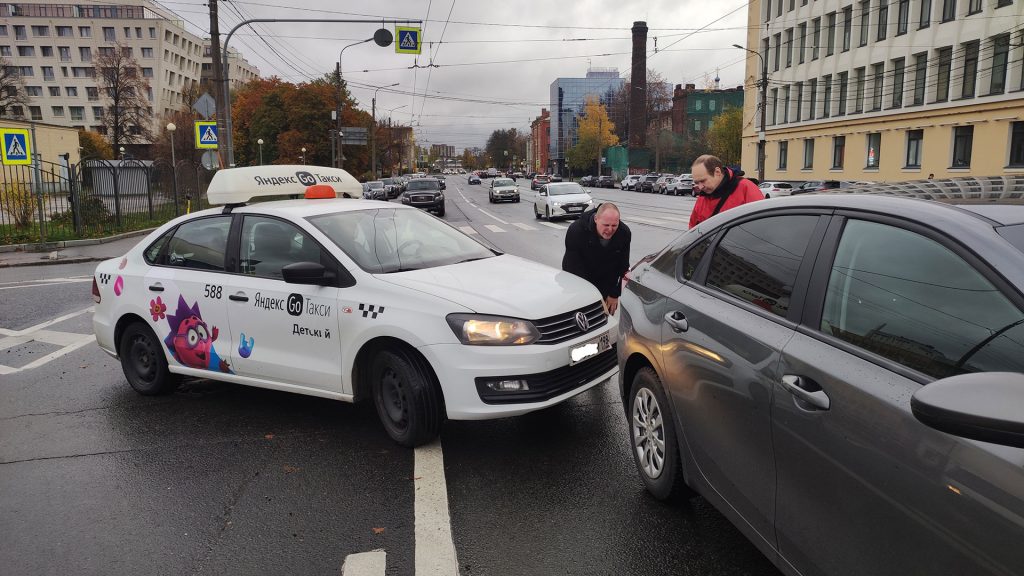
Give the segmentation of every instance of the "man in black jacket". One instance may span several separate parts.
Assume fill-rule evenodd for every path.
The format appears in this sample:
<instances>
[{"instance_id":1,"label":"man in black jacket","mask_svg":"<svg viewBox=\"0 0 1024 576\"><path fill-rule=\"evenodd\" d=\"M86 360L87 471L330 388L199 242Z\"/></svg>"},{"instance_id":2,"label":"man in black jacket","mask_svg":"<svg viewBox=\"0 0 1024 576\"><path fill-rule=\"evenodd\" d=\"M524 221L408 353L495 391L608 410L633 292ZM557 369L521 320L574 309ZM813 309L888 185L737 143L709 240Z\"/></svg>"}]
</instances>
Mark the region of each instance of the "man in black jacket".
<instances>
[{"instance_id":1,"label":"man in black jacket","mask_svg":"<svg viewBox=\"0 0 1024 576\"><path fill-rule=\"evenodd\" d=\"M569 226L565 239L566 250L562 264L563 269L589 281L599 290L609 314L614 314L618 306L618 299L621 293L622 278L628 270L631 236L628 226L620 222L620 214L618 209L613 203L603 203L596 210L585 213Z\"/></svg>"}]
</instances>

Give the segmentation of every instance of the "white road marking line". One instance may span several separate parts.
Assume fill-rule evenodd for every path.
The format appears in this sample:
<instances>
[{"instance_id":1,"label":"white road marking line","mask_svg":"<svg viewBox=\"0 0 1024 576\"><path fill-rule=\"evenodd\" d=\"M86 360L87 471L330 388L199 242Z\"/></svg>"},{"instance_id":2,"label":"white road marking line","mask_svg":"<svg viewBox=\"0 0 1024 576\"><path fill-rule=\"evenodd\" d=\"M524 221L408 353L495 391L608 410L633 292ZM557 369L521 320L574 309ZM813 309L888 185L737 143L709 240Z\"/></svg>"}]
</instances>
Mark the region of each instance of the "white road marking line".
<instances>
[{"instance_id":1,"label":"white road marking line","mask_svg":"<svg viewBox=\"0 0 1024 576\"><path fill-rule=\"evenodd\" d=\"M70 283L79 283L92 281L90 277L85 279L78 279L74 280L70 279L58 279L57 281L53 281L42 283L37 283L14 286L6 286L0 287L0 290L22 289L27 288L34 288L53 285L60 285Z\"/></svg>"},{"instance_id":2,"label":"white road marking line","mask_svg":"<svg viewBox=\"0 0 1024 576\"><path fill-rule=\"evenodd\" d=\"M386 572L386 552L383 550L373 550L375 551L353 554L347 556L342 566L342 576L383 576Z\"/></svg>"},{"instance_id":3,"label":"white road marking line","mask_svg":"<svg viewBox=\"0 0 1024 576\"><path fill-rule=\"evenodd\" d=\"M544 221L539 221L538 224L546 226L553 228L561 229L565 229L568 227L566 226Z\"/></svg>"},{"instance_id":4,"label":"white road marking line","mask_svg":"<svg viewBox=\"0 0 1024 576\"><path fill-rule=\"evenodd\" d=\"M459 576L458 563L452 535L441 443L439 439L431 443L415 449L414 475L415 487L415 574L424 575Z\"/></svg>"},{"instance_id":5,"label":"white road marking line","mask_svg":"<svg viewBox=\"0 0 1024 576\"><path fill-rule=\"evenodd\" d=\"M80 335L80 338L75 342L49 354L45 355L22 367L16 368L0 365L0 374L9 374L21 371L26 371L34 369L72 352L84 346L95 342L95 336L91 335Z\"/></svg>"},{"instance_id":6,"label":"white road marking line","mask_svg":"<svg viewBox=\"0 0 1024 576\"><path fill-rule=\"evenodd\" d=\"M470 235L474 234L478 234L478 233L475 229L470 226L459 226L458 228L465 233Z\"/></svg>"},{"instance_id":7,"label":"white road marking line","mask_svg":"<svg viewBox=\"0 0 1024 576\"><path fill-rule=\"evenodd\" d=\"M538 229L534 227L523 223L513 223L513 225L523 230L536 230Z\"/></svg>"},{"instance_id":8,"label":"white road marking line","mask_svg":"<svg viewBox=\"0 0 1024 576\"><path fill-rule=\"evenodd\" d=\"M28 328L18 331L9 331L5 330L6 335L13 336L17 336L31 333L80 315L86 313L94 312L94 306L89 306L91 307L64 315Z\"/></svg>"},{"instance_id":9,"label":"white road marking line","mask_svg":"<svg viewBox=\"0 0 1024 576\"><path fill-rule=\"evenodd\" d=\"M500 227L496 225L490 224L486 224L485 227L491 231L494 232L505 232L505 230Z\"/></svg>"},{"instance_id":10,"label":"white road marking line","mask_svg":"<svg viewBox=\"0 0 1024 576\"><path fill-rule=\"evenodd\" d=\"M632 221L649 224L658 225L664 225L667 223L663 221L627 215L622 218L627 222Z\"/></svg>"},{"instance_id":11,"label":"white road marking line","mask_svg":"<svg viewBox=\"0 0 1024 576\"><path fill-rule=\"evenodd\" d=\"M481 208L477 207L478 210L489 217L502 224L509 224L509 223L486 211Z\"/></svg>"},{"instance_id":12,"label":"white road marking line","mask_svg":"<svg viewBox=\"0 0 1024 576\"><path fill-rule=\"evenodd\" d=\"M68 277L49 278L34 280L25 280L9 282L0 282L0 286L15 285L30 285L37 282L51 282L55 283L66 282L80 282L92 280L92 276L84 276Z\"/></svg>"}]
</instances>

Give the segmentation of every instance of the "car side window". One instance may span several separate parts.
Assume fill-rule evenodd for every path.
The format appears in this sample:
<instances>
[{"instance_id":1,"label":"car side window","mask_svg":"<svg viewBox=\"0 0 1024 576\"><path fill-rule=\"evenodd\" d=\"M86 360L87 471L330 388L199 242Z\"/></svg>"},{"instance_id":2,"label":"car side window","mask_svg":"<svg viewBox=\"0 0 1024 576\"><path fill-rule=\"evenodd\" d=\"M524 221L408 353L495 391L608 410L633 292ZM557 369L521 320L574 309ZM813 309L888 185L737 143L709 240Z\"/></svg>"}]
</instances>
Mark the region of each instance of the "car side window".
<instances>
[{"instance_id":1,"label":"car side window","mask_svg":"<svg viewBox=\"0 0 1024 576\"><path fill-rule=\"evenodd\" d=\"M162 263L169 266L203 270L224 271L226 246L231 223L231 216L216 216L188 221L178 226L170 240L166 252L166 259Z\"/></svg>"},{"instance_id":2,"label":"car side window","mask_svg":"<svg viewBox=\"0 0 1024 576\"><path fill-rule=\"evenodd\" d=\"M331 269L331 264L321 259L321 248L310 236L291 223L272 218L246 215L243 221L240 248L241 273L265 278L282 279L282 267L297 262L309 262L320 263Z\"/></svg>"},{"instance_id":3,"label":"car side window","mask_svg":"<svg viewBox=\"0 0 1024 576\"><path fill-rule=\"evenodd\" d=\"M151 265L159 264L159 257L164 247L169 241L174 231L173 229L162 235L154 242L148 246L144 252L144 258L147 263Z\"/></svg>"},{"instance_id":4,"label":"car side window","mask_svg":"<svg viewBox=\"0 0 1024 576\"><path fill-rule=\"evenodd\" d=\"M791 294L807 245L819 218L814 215L787 215L768 217L743 223L728 229L713 254L707 278L707 285L749 302L784 318L788 313Z\"/></svg>"},{"instance_id":5,"label":"car side window","mask_svg":"<svg viewBox=\"0 0 1024 576\"><path fill-rule=\"evenodd\" d=\"M889 225L851 219L845 226L831 272L822 315L821 330L854 345L890 359L909 368L936 378L981 371L1001 371L1024 372L1024 314L968 262L938 242L916 233Z\"/></svg>"}]
</instances>

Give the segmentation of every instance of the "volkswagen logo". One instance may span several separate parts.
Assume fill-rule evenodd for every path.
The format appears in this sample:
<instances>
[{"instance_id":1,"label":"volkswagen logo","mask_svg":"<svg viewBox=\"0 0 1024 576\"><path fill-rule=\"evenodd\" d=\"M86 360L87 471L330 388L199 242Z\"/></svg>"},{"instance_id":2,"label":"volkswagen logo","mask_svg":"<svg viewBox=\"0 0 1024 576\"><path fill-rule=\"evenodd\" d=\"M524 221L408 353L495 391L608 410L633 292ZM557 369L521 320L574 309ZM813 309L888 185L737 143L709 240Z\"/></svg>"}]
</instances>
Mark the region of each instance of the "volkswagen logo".
<instances>
[{"instance_id":1,"label":"volkswagen logo","mask_svg":"<svg viewBox=\"0 0 1024 576\"><path fill-rule=\"evenodd\" d=\"M589 321L586 316L583 312L577 312L575 315L575 320L577 325L580 329L584 333L589 330Z\"/></svg>"}]
</instances>

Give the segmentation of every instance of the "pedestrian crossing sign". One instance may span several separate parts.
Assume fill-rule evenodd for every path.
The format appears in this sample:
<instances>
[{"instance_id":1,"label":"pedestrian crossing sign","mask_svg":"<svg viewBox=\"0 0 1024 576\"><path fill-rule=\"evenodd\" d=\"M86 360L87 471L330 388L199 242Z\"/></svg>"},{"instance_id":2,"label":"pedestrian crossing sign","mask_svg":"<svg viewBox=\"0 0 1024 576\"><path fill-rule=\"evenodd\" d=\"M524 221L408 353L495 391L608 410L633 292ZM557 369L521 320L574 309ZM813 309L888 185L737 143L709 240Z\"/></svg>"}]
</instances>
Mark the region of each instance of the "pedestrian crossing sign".
<instances>
[{"instance_id":1,"label":"pedestrian crossing sign","mask_svg":"<svg viewBox=\"0 0 1024 576\"><path fill-rule=\"evenodd\" d=\"M422 38L422 33L420 28L416 27L402 27L396 26L396 34L397 40L395 43L395 49L396 53L409 54L421 54Z\"/></svg>"},{"instance_id":2,"label":"pedestrian crossing sign","mask_svg":"<svg viewBox=\"0 0 1024 576\"><path fill-rule=\"evenodd\" d=\"M218 149L218 129L216 121L195 121L195 147L198 149Z\"/></svg>"},{"instance_id":3,"label":"pedestrian crossing sign","mask_svg":"<svg viewBox=\"0 0 1024 576\"><path fill-rule=\"evenodd\" d=\"M30 142L28 130L24 129L2 129L0 132L2 136L2 165L26 165L31 164L31 155Z\"/></svg>"}]
</instances>

